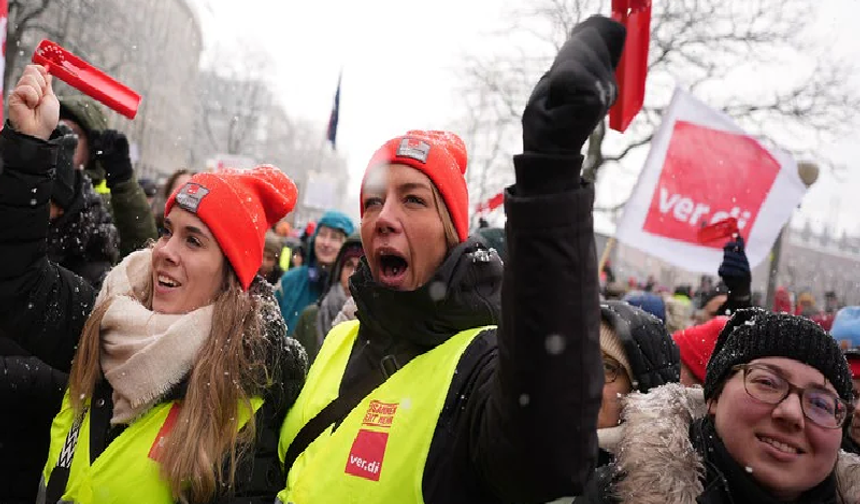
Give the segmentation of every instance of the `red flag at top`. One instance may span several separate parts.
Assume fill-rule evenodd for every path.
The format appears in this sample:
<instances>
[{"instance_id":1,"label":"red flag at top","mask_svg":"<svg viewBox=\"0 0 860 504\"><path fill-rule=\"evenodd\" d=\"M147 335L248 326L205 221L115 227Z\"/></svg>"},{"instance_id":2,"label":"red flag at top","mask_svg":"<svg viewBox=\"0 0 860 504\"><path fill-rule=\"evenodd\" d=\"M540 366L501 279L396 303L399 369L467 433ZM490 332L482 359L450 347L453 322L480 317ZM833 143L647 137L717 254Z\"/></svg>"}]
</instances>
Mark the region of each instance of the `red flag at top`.
<instances>
[{"instance_id":1,"label":"red flag at top","mask_svg":"<svg viewBox=\"0 0 860 504\"><path fill-rule=\"evenodd\" d=\"M612 18L626 26L627 36L622 57L616 70L616 77L619 88L619 95L615 104L610 110L610 127L620 132L624 132L642 107L644 102L646 80L648 65L648 53L650 38L651 0L612 0Z\"/></svg>"}]
</instances>

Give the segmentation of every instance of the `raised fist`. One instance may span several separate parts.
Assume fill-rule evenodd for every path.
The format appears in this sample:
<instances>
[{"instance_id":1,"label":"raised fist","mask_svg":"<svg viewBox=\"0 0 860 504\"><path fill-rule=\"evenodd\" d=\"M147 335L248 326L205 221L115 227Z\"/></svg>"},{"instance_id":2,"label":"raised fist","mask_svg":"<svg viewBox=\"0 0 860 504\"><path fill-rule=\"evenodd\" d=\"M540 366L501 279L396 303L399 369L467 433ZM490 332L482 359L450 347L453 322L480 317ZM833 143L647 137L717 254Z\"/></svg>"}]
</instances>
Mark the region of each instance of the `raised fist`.
<instances>
[{"instance_id":1,"label":"raised fist","mask_svg":"<svg viewBox=\"0 0 860 504\"><path fill-rule=\"evenodd\" d=\"M52 89L52 77L43 66L36 65L28 65L15 88L11 92L8 99L10 124L19 133L47 140L57 126L59 119L59 103Z\"/></svg>"}]
</instances>

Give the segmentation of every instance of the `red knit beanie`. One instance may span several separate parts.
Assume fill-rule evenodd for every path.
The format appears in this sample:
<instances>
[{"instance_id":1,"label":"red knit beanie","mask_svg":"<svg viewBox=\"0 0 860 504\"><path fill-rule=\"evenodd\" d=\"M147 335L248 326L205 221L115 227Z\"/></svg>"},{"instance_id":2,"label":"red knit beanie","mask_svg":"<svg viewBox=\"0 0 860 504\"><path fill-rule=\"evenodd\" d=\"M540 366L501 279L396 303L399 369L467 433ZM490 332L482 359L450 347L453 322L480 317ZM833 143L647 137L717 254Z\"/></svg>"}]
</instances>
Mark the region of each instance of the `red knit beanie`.
<instances>
[{"instance_id":1,"label":"red knit beanie","mask_svg":"<svg viewBox=\"0 0 860 504\"><path fill-rule=\"evenodd\" d=\"M705 383L706 368L714 349L718 336L728 321L728 317L718 316L705 323L675 332L672 336L679 349L681 360L700 382Z\"/></svg>"},{"instance_id":2,"label":"red knit beanie","mask_svg":"<svg viewBox=\"0 0 860 504\"><path fill-rule=\"evenodd\" d=\"M465 241L468 236L468 192L466 182L464 177L467 165L467 155L465 144L456 134L443 131L422 131L414 130L386 142L372 157L366 170L362 184L362 198L365 183L371 170L379 165L404 164L420 171L429 177L440 193L451 217L460 241ZM365 211L362 206L361 216Z\"/></svg>"},{"instance_id":3,"label":"red knit beanie","mask_svg":"<svg viewBox=\"0 0 860 504\"><path fill-rule=\"evenodd\" d=\"M167 201L165 208L166 217L175 203L185 210L193 213L207 225L233 268L243 289L247 291L262 262L266 231L293 209L297 198L297 186L282 172L272 165L264 165L245 171L227 170L211 173L199 173L194 175L189 182L176 190Z\"/></svg>"}]
</instances>

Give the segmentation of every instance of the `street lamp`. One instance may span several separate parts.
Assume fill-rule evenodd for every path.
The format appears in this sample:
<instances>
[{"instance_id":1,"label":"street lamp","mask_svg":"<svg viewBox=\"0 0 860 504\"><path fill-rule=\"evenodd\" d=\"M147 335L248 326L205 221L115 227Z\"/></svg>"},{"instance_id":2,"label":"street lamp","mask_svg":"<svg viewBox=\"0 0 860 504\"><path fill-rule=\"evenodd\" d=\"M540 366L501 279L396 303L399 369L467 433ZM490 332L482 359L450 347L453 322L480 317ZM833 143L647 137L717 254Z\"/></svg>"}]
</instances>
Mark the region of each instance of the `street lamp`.
<instances>
[{"instance_id":1,"label":"street lamp","mask_svg":"<svg viewBox=\"0 0 860 504\"><path fill-rule=\"evenodd\" d=\"M766 302L766 307L772 311L774 307L775 294L780 260L783 237L785 226L782 227L773 248L768 278ZM806 187L809 188L817 181L820 171L819 167L816 163L803 161L799 163L797 167L799 177Z\"/></svg>"}]
</instances>

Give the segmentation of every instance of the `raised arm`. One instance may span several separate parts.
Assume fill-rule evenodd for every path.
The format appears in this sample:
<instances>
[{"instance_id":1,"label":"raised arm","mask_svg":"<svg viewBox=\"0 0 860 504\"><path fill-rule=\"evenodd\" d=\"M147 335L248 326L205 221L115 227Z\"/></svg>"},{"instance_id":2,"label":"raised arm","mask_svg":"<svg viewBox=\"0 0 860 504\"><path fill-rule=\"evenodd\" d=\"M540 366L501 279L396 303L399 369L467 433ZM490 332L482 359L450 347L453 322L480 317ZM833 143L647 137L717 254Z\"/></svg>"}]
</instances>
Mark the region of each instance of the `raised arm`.
<instances>
[{"instance_id":1,"label":"raised arm","mask_svg":"<svg viewBox=\"0 0 860 504\"><path fill-rule=\"evenodd\" d=\"M0 155L4 163L0 176L0 290L0 330L47 364L62 371L68 371L82 327L92 308L96 293L86 281L48 261L46 254L46 241L50 212L49 206L58 154L58 146L48 140L58 121L59 105L51 87L51 77L41 66L30 66L26 68L17 86L9 96L9 121L0 134Z\"/></svg>"},{"instance_id":2,"label":"raised arm","mask_svg":"<svg viewBox=\"0 0 860 504\"><path fill-rule=\"evenodd\" d=\"M593 187L581 180L581 148L597 124L603 119L617 92L613 72L623 47L625 32L622 26L605 18L592 18L575 27L568 42L561 49L552 66L537 85L522 116L524 153L515 157L516 183L506 191L507 255L502 295L503 315L498 337L498 356L487 393L474 395L484 402L472 451L477 470L492 491L506 502L535 503L581 492L592 473L597 451L596 427L603 383L602 362L599 343L599 306L597 264L592 222Z\"/></svg>"}]
</instances>

